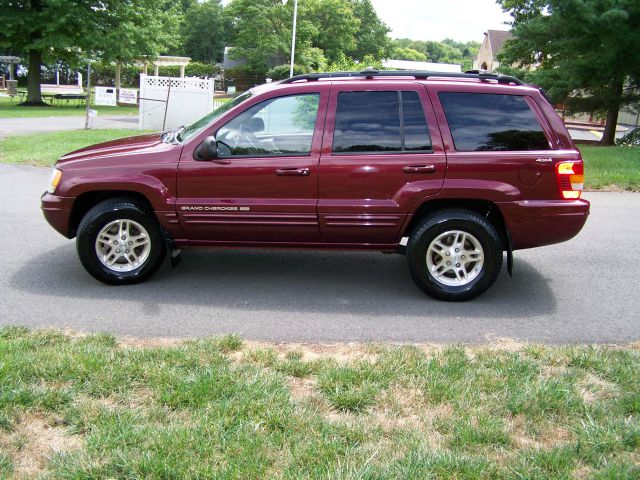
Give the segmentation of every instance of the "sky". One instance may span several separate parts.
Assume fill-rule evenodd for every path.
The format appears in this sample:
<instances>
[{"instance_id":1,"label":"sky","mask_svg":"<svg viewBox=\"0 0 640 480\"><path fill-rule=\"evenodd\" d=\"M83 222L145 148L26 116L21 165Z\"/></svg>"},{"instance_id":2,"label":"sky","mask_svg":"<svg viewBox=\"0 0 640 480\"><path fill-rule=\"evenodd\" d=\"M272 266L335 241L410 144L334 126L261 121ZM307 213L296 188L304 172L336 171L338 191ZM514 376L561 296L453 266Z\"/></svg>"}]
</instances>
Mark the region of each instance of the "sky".
<instances>
[{"instance_id":1,"label":"sky","mask_svg":"<svg viewBox=\"0 0 640 480\"><path fill-rule=\"evenodd\" d=\"M435 40L440 41L446 38L451 38L458 41L465 41L474 40L480 42L484 39L483 32L489 29L508 30L508 25L504 25L505 21L510 21L511 17L503 12L494 0L371 0L379 16L392 30L390 34L392 38L409 38L415 40Z\"/></svg>"}]
</instances>

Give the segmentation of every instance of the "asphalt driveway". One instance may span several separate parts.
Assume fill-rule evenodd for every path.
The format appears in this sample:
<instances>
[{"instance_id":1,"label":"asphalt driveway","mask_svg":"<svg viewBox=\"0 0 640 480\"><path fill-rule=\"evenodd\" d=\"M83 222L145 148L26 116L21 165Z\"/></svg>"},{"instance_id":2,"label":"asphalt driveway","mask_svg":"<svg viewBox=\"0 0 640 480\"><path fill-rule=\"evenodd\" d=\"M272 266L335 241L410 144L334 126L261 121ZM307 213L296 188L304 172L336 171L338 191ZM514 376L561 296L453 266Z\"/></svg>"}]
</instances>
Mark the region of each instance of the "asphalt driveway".
<instances>
[{"instance_id":1,"label":"asphalt driveway","mask_svg":"<svg viewBox=\"0 0 640 480\"><path fill-rule=\"evenodd\" d=\"M146 284L126 287L108 287L97 282L85 272L77 259L74 242L65 239L46 224L38 206L49 172L45 169L0 164L1 191L0 232L2 243L0 262L0 324L23 324L36 327L66 327L81 331L106 331L129 336L196 337L235 332L251 339L278 341L357 341L480 342L500 337L548 343L594 342L627 342L640 340L640 257L638 246L640 235L640 193L589 193L585 196L592 201L592 215L582 233L570 242L543 248L517 252L513 279L504 272L490 291L474 301L458 304L438 302L422 294L411 280L404 256L375 253L245 250L194 250L184 252L182 263L174 270L167 265Z\"/></svg>"}]
</instances>

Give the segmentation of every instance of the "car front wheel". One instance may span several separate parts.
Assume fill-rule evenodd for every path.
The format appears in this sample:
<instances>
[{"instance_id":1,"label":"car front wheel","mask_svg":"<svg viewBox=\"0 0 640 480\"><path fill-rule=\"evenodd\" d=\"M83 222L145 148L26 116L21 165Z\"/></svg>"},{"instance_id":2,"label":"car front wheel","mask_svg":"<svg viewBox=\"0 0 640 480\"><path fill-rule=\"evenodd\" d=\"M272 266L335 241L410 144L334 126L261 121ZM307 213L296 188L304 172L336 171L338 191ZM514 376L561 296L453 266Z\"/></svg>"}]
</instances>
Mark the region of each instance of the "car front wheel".
<instances>
[{"instance_id":1,"label":"car front wheel","mask_svg":"<svg viewBox=\"0 0 640 480\"><path fill-rule=\"evenodd\" d=\"M160 228L155 218L142 207L134 202L126 199L115 199L105 201L93 207L84 217L79 225L76 243L79 257L86 270L95 278L105 283L113 285L139 283L150 277L160 267L165 256L166 248Z\"/></svg>"}]
</instances>

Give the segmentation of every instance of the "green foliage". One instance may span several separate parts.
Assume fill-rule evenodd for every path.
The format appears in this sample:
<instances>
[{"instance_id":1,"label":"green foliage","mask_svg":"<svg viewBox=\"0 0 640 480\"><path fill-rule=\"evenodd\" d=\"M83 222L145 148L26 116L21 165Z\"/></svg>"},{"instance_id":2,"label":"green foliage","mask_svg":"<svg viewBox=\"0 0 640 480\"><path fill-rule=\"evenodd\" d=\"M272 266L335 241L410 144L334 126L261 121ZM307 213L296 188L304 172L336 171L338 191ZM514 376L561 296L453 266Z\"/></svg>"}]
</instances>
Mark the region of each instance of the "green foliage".
<instances>
[{"instance_id":1,"label":"green foliage","mask_svg":"<svg viewBox=\"0 0 640 480\"><path fill-rule=\"evenodd\" d=\"M278 0L232 0L224 10L232 32L233 46L231 53L232 58L245 60L244 70L248 73L255 74L262 74L266 72L271 64L284 64L289 57L292 28L293 2L288 2L284 5ZM301 14L297 28L297 51L310 46L311 29L315 29Z\"/></svg>"},{"instance_id":2,"label":"green foliage","mask_svg":"<svg viewBox=\"0 0 640 480\"><path fill-rule=\"evenodd\" d=\"M388 28L378 17L369 0L306 0L299 3L296 38L295 63L304 70L321 71L326 69L328 63L334 65L344 63L344 59L353 59L352 62L363 61L365 57L384 58L389 52ZM278 65L287 63L290 57L293 0L284 5L278 0L232 0L223 11L229 25L229 44L233 46L232 57L246 62L242 67L245 73L262 75ZM270 78L276 77L269 73Z\"/></svg>"},{"instance_id":3,"label":"green foliage","mask_svg":"<svg viewBox=\"0 0 640 480\"><path fill-rule=\"evenodd\" d=\"M379 70L383 69L382 62L381 60L377 59L370 55L367 55L360 61L341 55L337 62L331 64L327 67L327 71L331 72L340 71L359 71L370 66Z\"/></svg>"},{"instance_id":4,"label":"green foliage","mask_svg":"<svg viewBox=\"0 0 640 480\"><path fill-rule=\"evenodd\" d=\"M185 66L185 76L206 77L212 77L219 73L219 69L215 65L196 62L191 62ZM159 75L166 76L178 77L180 72L180 66L159 66Z\"/></svg>"},{"instance_id":5,"label":"green foliage","mask_svg":"<svg viewBox=\"0 0 640 480\"><path fill-rule=\"evenodd\" d=\"M91 66L91 81L92 85L100 85L111 86L115 85L115 75L116 67L114 63L98 62ZM121 77L121 87L139 87L139 77L142 72L142 68L138 66L129 64L122 64L120 73Z\"/></svg>"},{"instance_id":6,"label":"green foliage","mask_svg":"<svg viewBox=\"0 0 640 480\"><path fill-rule=\"evenodd\" d=\"M267 71L266 76L274 81L289 78L290 70L290 64L283 64L271 68ZM312 72L312 69L298 64L294 64L293 75L299 75Z\"/></svg>"},{"instance_id":7,"label":"green foliage","mask_svg":"<svg viewBox=\"0 0 640 480\"><path fill-rule=\"evenodd\" d=\"M640 147L640 128L635 128L625 135L615 143L619 145L633 146Z\"/></svg>"},{"instance_id":8,"label":"green foliage","mask_svg":"<svg viewBox=\"0 0 640 480\"><path fill-rule=\"evenodd\" d=\"M93 42L88 50L96 57L104 61L110 61L131 62L142 57L154 57L167 52L180 44L178 27L181 19L181 13L177 6L168 6L156 0L122 0L118 2L111 0L114 4L109 13L110 22L99 32L92 32Z\"/></svg>"},{"instance_id":9,"label":"green foliage","mask_svg":"<svg viewBox=\"0 0 640 480\"><path fill-rule=\"evenodd\" d=\"M614 128L620 106L640 101L640 51L637 47L637 40L640 36L640 3L634 0L550 0L546 1L530 0L498 0L504 10L510 12L514 18L514 38L508 41L500 55L501 64L516 63L523 67L536 66L527 76L527 80L543 86L554 100L565 100L571 112L607 112L608 118L603 143L614 144Z\"/></svg>"},{"instance_id":10,"label":"green foliage","mask_svg":"<svg viewBox=\"0 0 640 480\"><path fill-rule=\"evenodd\" d=\"M42 63L63 60L72 65L77 65L87 58L96 57L106 61L130 61L143 55L156 56L176 43L179 14L174 8L164 8L163 4L154 0L95 0L79 2L71 2L63 0L36 0L29 2L3 2L3 26L0 30L0 48L5 48L29 58L28 102L40 103L40 67Z\"/></svg>"},{"instance_id":11,"label":"green foliage","mask_svg":"<svg viewBox=\"0 0 640 480\"><path fill-rule=\"evenodd\" d=\"M393 50L392 58L398 60L421 61L427 61L427 56L423 53L416 50L412 48L406 47L398 47Z\"/></svg>"},{"instance_id":12,"label":"green foliage","mask_svg":"<svg viewBox=\"0 0 640 480\"><path fill-rule=\"evenodd\" d=\"M392 41L394 59L425 61L440 63L460 64L463 70L469 70L472 66L479 49L481 43L473 41L465 42L460 42L450 39L446 39L440 42L436 41L426 41L405 39L396 39ZM416 54L412 52L416 52L424 57L416 58Z\"/></svg>"},{"instance_id":13,"label":"green foliage","mask_svg":"<svg viewBox=\"0 0 640 480\"><path fill-rule=\"evenodd\" d=\"M220 0L207 0L201 3L195 2L186 10L180 32L182 39L183 54L197 61L211 64L221 60L223 52L228 36L228 26Z\"/></svg>"},{"instance_id":14,"label":"green foliage","mask_svg":"<svg viewBox=\"0 0 640 480\"><path fill-rule=\"evenodd\" d=\"M367 56L380 59L389 57L391 50L391 42L388 36L390 29L378 16L377 13L370 0L348 0L352 3L355 16L360 22L356 35L356 46L354 50L345 52L345 55L355 59L363 59Z\"/></svg>"},{"instance_id":15,"label":"green foliage","mask_svg":"<svg viewBox=\"0 0 640 480\"><path fill-rule=\"evenodd\" d=\"M308 22L316 27L313 37L313 45L321 49L329 62L336 62L341 55L355 50L357 46L356 35L360 26L360 21L356 16L353 3L343 0L309 0L301 10L301 18L306 18Z\"/></svg>"}]
</instances>

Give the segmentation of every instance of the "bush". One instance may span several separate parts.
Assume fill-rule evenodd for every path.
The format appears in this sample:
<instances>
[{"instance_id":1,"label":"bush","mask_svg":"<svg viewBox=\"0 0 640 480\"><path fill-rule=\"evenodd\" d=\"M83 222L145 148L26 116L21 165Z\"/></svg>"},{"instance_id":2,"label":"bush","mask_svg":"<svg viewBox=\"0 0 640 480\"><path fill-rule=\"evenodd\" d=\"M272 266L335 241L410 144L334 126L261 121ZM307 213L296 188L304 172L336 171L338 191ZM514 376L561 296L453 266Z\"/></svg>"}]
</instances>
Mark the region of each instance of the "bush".
<instances>
[{"instance_id":1,"label":"bush","mask_svg":"<svg viewBox=\"0 0 640 480\"><path fill-rule=\"evenodd\" d=\"M290 69L290 64L283 64L274 67L268 70L266 76L274 80L280 80L285 79L289 77ZM293 75L301 75L312 71L310 68L295 64L294 63Z\"/></svg>"},{"instance_id":2,"label":"bush","mask_svg":"<svg viewBox=\"0 0 640 480\"><path fill-rule=\"evenodd\" d=\"M198 77L212 77L219 73L219 68L212 64L207 64L196 62L190 62L185 68L185 76ZM180 66L167 66L159 68L159 75L161 76L180 77Z\"/></svg>"},{"instance_id":3,"label":"bush","mask_svg":"<svg viewBox=\"0 0 640 480\"><path fill-rule=\"evenodd\" d=\"M91 83L95 85L115 86L115 64L105 63L96 63L92 65ZM121 83L122 87L139 87L139 76L142 72L142 67L124 64L121 67ZM86 75L86 71L82 75Z\"/></svg>"}]
</instances>

